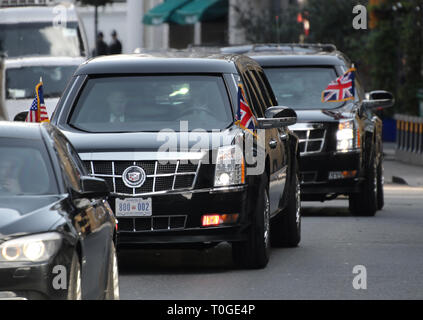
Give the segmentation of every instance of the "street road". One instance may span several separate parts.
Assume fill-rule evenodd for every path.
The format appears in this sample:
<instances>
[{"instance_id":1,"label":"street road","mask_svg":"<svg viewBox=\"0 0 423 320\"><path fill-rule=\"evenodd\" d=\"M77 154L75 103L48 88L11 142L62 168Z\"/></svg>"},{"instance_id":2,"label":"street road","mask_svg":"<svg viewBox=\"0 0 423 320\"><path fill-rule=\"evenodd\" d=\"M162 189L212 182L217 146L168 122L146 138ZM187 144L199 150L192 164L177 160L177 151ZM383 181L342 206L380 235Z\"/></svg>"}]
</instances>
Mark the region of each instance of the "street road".
<instances>
[{"instance_id":1,"label":"street road","mask_svg":"<svg viewBox=\"0 0 423 320\"><path fill-rule=\"evenodd\" d=\"M423 299L423 189L391 184L385 186L385 208L374 217L364 218L351 216L348 212L346 199L322 203L303 202L302 241L298 248L272 249L271 260L265 270L236 270L232 264L230 246L226 244L205 251L189 250L143 250L125 251L120 254L120 273L121 299ZM355 290L352 284L354 278L353 269L355 265L364 265L367 271L367 289Z\"/></svg>"}]
</instances>

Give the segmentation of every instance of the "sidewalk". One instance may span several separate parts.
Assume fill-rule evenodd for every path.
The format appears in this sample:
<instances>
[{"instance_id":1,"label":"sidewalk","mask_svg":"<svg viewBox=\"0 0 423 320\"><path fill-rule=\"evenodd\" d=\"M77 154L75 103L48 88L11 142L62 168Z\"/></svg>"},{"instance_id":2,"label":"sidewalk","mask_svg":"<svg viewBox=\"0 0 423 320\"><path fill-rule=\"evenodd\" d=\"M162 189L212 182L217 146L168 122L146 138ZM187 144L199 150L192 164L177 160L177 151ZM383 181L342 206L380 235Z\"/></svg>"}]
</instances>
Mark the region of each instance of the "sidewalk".
<instances>
[{"instance_id":1,"label":"sidewalk","mask_svg":"<svg viewBox=\"0 0 423 320\"><path fill-rule=\"evenodd\" d=\"M395 143L384 143L384 171L385 183L397 183L406 184L415 187L423 187L423 166L417 166L404 163L396 160L395 157Z\"/></svg>"}]
</instances>

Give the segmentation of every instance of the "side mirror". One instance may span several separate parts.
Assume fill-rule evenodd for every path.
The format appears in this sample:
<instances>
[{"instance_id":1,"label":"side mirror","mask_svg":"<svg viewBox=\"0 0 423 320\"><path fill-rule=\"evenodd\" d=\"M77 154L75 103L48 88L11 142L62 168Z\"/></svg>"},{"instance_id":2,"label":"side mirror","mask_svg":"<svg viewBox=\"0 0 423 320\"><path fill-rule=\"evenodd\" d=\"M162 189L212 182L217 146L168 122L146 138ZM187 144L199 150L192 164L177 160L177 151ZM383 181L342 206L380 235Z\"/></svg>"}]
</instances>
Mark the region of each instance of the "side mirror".
<instances>
[{"instance_id":1,"label":"side mirror","mask_svg":"<svg viewBox=\"0 0 423 320\"><path fill-rule=\"evenodd\" d=\"M275 128L279 128L292 125L297 122L297 116L296 112L292 109L287 107L279 106L274 106L268 108L265 112L265 118L257 118L258 124L259 129Z\"/></svg>"},{"instance_id":2,"label":"side mirror","mask_svg":"<svg viewBox=\"0 0 423 320\"><path fill-rule=\"evenodd\" d=\"M25 122L25 121L27 117L28 111L23 111L25 112L21 112L17 114L16 114L13 120L14 121L18 121Z\"/></svg>"},{"instance_id":3,"label":"side mirror","mask_svg":"<svg viewBox=\"0 0 423 320\"><path fill-rule=\"evenodd\" d=\"M373 91L367 94L366 95L366 100L363 100L363 106L370 109L379 108L386 108L391 107L394 105L395 101L393 94L387 91L379 90L375 91Z\"/></svg>"},{"instance_id":4,"label":"side mirror","mask_svg":"<svg viewBox=\"0 0 423 320\"><path fill-rule=\"evenodd\" d=\"M109 188L105 180L102 179L89 176L82 176L81 179L82 196L87 197L98 197L107 196L110 192Z\"/></svg>"}]
</instances>

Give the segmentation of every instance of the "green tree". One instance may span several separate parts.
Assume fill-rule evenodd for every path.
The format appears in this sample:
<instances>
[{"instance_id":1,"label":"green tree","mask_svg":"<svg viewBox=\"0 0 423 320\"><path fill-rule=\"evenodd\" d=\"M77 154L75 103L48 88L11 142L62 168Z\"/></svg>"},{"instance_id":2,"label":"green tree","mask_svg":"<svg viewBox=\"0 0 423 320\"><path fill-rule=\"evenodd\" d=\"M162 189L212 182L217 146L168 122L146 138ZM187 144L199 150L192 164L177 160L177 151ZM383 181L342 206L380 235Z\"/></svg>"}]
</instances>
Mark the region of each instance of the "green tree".
<instances>
[{"instance_id":1,"label":"green tree","mask_svg":"<svg viewBox=\"0 0 423 320\"><path fill-rule=\"evenodd\" d=\"M369 6L369 10L374 12L377 19L377 25L371 30L368 45L368 56L371 67L372 89L385 89L393 92L397 101L394 109L387 110L388 114L399 113L418 114L418 107L417 92L418 88L423 87L421 74L422 68L423 36L423 30L422 26L423 20L423 4L421 0L409 0L405 1L391 0L385 0L375 5Z\"/></svg>"},{"instance_id":2,"label":"green tree","mask_svg":"<svg viewBox=\"0 0 423 320\"><path fill-rule=\"evenodd\" d=\"M243 9L236 7L235 8L239 16L237 26L244 29L247 41L251 43L288 43L297 42L302 31L302 24L297 23L296 18L299 10L297 5L290 5L287 10L276 12L269 9L258 12L251 4Z\"/></svg>"}]
</instances>

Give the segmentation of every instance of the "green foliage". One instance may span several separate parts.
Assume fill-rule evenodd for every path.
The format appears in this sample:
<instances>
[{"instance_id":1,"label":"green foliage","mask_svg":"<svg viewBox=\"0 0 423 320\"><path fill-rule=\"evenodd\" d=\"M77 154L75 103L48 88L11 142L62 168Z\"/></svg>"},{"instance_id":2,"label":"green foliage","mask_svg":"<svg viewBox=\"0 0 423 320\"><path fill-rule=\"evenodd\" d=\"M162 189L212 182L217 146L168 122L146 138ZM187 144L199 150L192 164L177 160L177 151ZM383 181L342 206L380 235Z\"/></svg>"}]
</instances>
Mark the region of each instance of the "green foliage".
<instances>
[{"instance_id":1,"label":"green foliage","mask_svg":"<svg viewBox=\"0 0 423 320\"><path fill-rule=\"evenodd\" d=\"M368 0L307 0L302 12L304 18L310 21L310 32L308 37L304 37L303 26L295 20L300 9L294 5L284 12L257 12L251 8L243 11L238 10L240 15L239 26L244 28L248 42L299 42L301 38L306 42L331 43L336 44L337 48L351 58L359 69L361 78L367 91L380 89L391 91L395 96L397 102L395 108L387 109L385 115L396 113L418 114L418 107L417 90L423 87L422 71L423 41L423 0L385 0L376 5L370 5ZM355 30L352 25L354 17L353 8L357 3L368 7L368 20L372 16L377 18L376 28L364 30ZM276 23L275 16L279 16L279 32Z\"/></svg>"},{"instance_id":2,"label":"green foliage","mask_svg":"<svg viewBox=\"0 0 423 320\"><path fill-rule=\"evenodd\" d=\"M387 111L390 113L402 113L418 115L418 107L417 90L423 87L421 71L422 71L423 33L422 23L423 21L423 5L421 0L409 0L405 1L389 0L385 0L382 4L368 8L374 10L378 19L377 25L371 32L368 45L369 59L371 66L372 89L384 89L392 91L396 97L397 102L395 108ZM420 6L420 10L416 9Z\"/></svg>"},{"instance_id":3,"label":"green foliage","mask_svg":"<svg viewBox=\"0 0 423 320\"><path fill-rule=\"evenodd\" d=\"M247 41L253 43L271 43L280 42L285 43L298 42L298 39L302 31L302 26L295 20L299 11L297 6L291 5L287 10L280 12L274 12L270 10L264 10L258 13L251 4L246 8L242 9L235 7L239 17L237 26L244 29Z\"/></svg>"}]
</instances>

